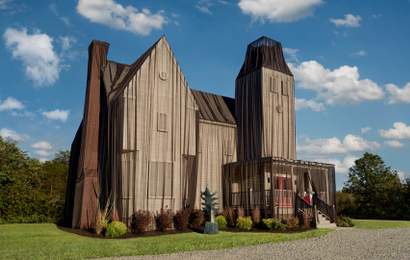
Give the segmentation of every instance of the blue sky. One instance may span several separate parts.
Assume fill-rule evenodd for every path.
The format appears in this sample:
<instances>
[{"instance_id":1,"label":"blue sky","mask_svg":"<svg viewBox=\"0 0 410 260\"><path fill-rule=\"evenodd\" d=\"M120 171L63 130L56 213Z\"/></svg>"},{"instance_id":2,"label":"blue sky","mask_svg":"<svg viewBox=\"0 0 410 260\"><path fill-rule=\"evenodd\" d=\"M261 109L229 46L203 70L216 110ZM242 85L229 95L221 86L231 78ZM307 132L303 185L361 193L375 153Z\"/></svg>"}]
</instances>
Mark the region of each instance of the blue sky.
<instances>
[{"instance_id":1,"label":"blue sky","mask_svg":"<svg viewBox=\"0 0 410 260\"><path fill-rule=\"evenodd\" d=\"M0 88L0 133L4 138L15 141L32 156L43 160L50 159L57 150L68 149L82 116L86 79L88 45L93 38L110 42L109 59L129 64L162 35L166 35L191 87L228 96L234 96L234 81L242 63L247 44L264 34L282 43L296 81L298 158L336 163L337 172L337 186L341 187L346 178L347 168L366 151L378 153L385 159L386 163L399 171L401 176L410 175L408 157L410 153L410 77L409 73L410 61L410 0L383 1L267 0L240 0L146 1L112 0L28 1L0 0L0 69L2 77Z\"/></svg>"}]
</instances>

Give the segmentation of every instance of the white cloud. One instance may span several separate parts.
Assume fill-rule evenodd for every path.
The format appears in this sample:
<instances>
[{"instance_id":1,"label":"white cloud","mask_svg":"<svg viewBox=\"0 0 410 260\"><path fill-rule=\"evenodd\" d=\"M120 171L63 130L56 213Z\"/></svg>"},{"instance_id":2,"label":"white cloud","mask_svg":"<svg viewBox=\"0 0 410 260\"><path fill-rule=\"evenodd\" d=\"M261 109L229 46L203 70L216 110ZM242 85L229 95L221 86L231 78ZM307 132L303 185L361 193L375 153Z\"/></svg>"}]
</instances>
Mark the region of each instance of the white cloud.
<instances>
[{"instance_id":1,"label":"white cloud","mask_svg":"<svg viewBox=\"0 0 410 260\"><path fill-rule=\"evenodd\" d=\"M195 6L195 8L196 8L200 11L207 14L212 14L212 11L209 9L215 4L210 0L199 0Z\"/></svg>"},{"instance_id":2,"label":"white cloud","mask_svg":"<svg viewBox=\"0 0 410 260\"><path fill-rule=\"evenodd\" d=\"M51 3L49 6L50 11L57 17L66 25L69 26L71 25L70 21L68 17L62 16L60 15L57 9L57 5L55 3Z\"/></svg>"},{"instance_id":3,"label":"white cloud","mask_svg":"<svg viewBox=\"0 0 410 260\"><path fill-rule=\"evenodd\" d=\"M362 128L361 129L361 133L364 134L369 132L373 129L370 127L364 127Z\"/></svg>"},{"instance_id":4,"label":"white cloud","mask_svg":"<svg viewBox=\"0 0 410 260\"><path fill-rule=\"evenodd\" d=\"M152 14L150 10L145 8L139 10L131 5L127 6L124 6L112 0L79 0L77 7L78 13L88 19L92 22L102 24L116 29L128 31L142 35L149 35L152 30L157 29L162 29L163 25L167 23L167 20L162 11Z\"/></svg>"},{"instance_id":5,"label":"white cloud","mask_svg":"<svg viewBox=\"0 0 410 260\"><path fill-rule=\"evenodd\" d=\"M298 55L299 49L291 48L283 48L284 53L288 56L291 61L295 62L299 62Z\"/></svg>"},{"instance_id":6,"label":"white cloud","mask_svg":"<svg viewBox=\"0 0 410 260\"><path fill-rule=\"evenodd\" d=\"M12 97L9 97L2 101L0 101L0 111L7 111L16 110L20 110L24 109L25 105L24 107L23 103L16 99Z\"/></svg>"},{"instance_id":7,"label":"white cloud","mask_svg":"<svg viewBox=\"0 0 410 260\"><path fill-rule=\"evenodd\" d=\"M354 164L358 157L352 156L353 155L348 155L341 159L323 159L323 158L319 160L327 163L334 164L335 166L335 170L337 174L341 174L346 175L348 174L349 170Z\"/></svg>"},{"instance_id":8,"label":"white cloud","mask_svg":"<svg viewBox=\"0 0 410 260\"><path fill-rule=\"evenodd\" d=\"M314 139L306 138L301 141L298 145L297 149L300 154L311 158L312 157L321 155L326 156L332 154L343 154L351 152L360 152L368 150L372 150L376 149L380 147L379 143L373 141L369 141L361 137L350 134L347 134L342 141L341 139L335 137L329 138L324 138Z\"/></svg>"},{"instance_id":9,"label":"white cloud","mask_svg":"<svg viewBox=\"0 0 410 260\"><path fill-rule=\"evenodd\" d=\"M13 58L17 59L22 61L25 68L26 76L39 86L48 86L53 84L58 80L60 71L61 69L59 56L54 52L53 43L53 38L37 30L32 34L28 33L26 28L22 28L21 30L12 28L7 28L3 36L7 47L11 50Z\"/></svg>"},{"instance_id":10,"label":"white cloud","mask_svg":"<svg viewBox=\"0 0 410 260\"><path fill-rule=\"evenodd\" d=\"M362 57L367 55L367 52L364 50L360 50L358 51L353 53L354 56L358 56Z\"/></svg>"},{"instance_id":11,"label":"white cloud","mask_svg":"<svg viewBox=\"0 0 410 260\"><path fill-rule=\"evenodd\" d=\"M399 87L393 84L388 84L386 85L386 89L389 94L388 102L389 104L404 103L410 103L410 82L403 87L404 88L399 88Z\"/></svg>"},{"instance_id":12,"label":"white cloud","mask_svg":"<svg viewBox=\"0 0 410 260\"><path fill-rule=\"evenodd\" d=\"M35 148L34 152L39 158L40 161L44 161L51 155L51 151L53 148L53 147L49 142L45 141L39 141L31 145L31 146L34 150Z\"/></svg>"},{"instance_id":13,"label":"white cloud","mask_svg":"<svg viewBox=\"0 0 410 260\"><path fill-rule=\"evenodd\" d=\"M384 98L384 93L383 89L370 79L361 79L358 68L345 65L333 70L325 68L323 65L316 61L313 60L300 63L299 65L289 64L297 82L298 82L300 87L307 89L312 90L317 92L317 99L331 105L335 104L358 103L363 101L378 100Z\"/></svg>"},{"instance_id":14,"label":"white cloud","mask_svg":"<svg viewBox=\"0 0 410 260\"><path fill-rule=\"evenodd\" d=\"M381 131L380 129L380 134L383 138L390 139L410 139L410 126L407 126L405 123L401 122L396 122L393 124L393 128L386 130L382 129Z\"/></svg>"},{"instance_id":15,"label":"white cloud","mask_svg":"<svg viewBox=\"0 0 410 260\"><path fill-rule=\"evenodd\" d=\"M399 177L402 182L403 182L407 179L410 178L410 173L403 171L399 171L397 172Z\"/></svg>"},{"instance_id":16,"label":"white cloud","mask_svg":"<svg viewBox=\"0 0 410 260\"><path fill-rule=\"evenodd\" d=\"M296 21L313 14L314 9L318 6L324 2L321 0L295 0L291 1L287 0L240 0L238 4L243 13L251 16L254 20L258 20L263 21L267 20L271 22L291 22Z\"/></svg>"},{"instance_id":17,"label":"white cloud","mask_svg":"<svg viewBox=\"0 0 410 260\"><path fill-rule=\"evenodd\" d=\"M357 15L356 16L352 14L347 14L343 17L345 18L337 19L333 18L329 20L333 23L338 27L342 26L347 27L359 27L362 19L361 16Z\"/></svg>"},{"instance_id":18,"label":"white cloud","mask_svg":"<svg viewBox=\"0 0 410 260\"><path fill-rule=\"evenodd\" d=\"M67 51L71 49L74 43L78 42L77 41L74 37L70 36L63 36L59 37L59 39L61 46L62 51Z\"/></svg>"},{"instance_id":19,"label":"white cloud","mask_svg":"<svg viewBox=\"0 0 410 260\"><path fill-rule=\"evenodd\" d=\"M0 136L4 139L8 141L13 141L17 142L22 141L26 138L24 136L18 133L13 130L5 128L1 128L3 129L0 129Z\"/></svg>"},{"instance_id":20,"label":"white cloud","mask_svg":"<svg viewBox=\"0 0 410 260\"><path fill-rule=\"evenodd\" d=\"M323 111L325 108L323 103L312 100L311 100L296 98L295 101L296 110L307 109L317 112Z\"/></svg>"},{"instance_id":21,"label":"white cloud","mask_svg":"<svg viewBox=\"0 0 410 260\"><path fill-rule=\"evenodd\" d=\"M57 109L55 110L42 112L43 116L51 120L59 120L63 122L66 122L68 118L70 111L68 110L63 110Z\"/></svg>"},{"instance_id":22,"label":"white cloud","mask_svg":"<svg viewBox=\"0 0 410 260\"><path fill-rule=\"evenodd\" d=\"M401 141L395 140L390 140L383 142L388 146L394 148L400 148L404 146L403 143L399 142Z\"/></svg>"},{"instance_id":23,"label":"white cloud","mask_svg":"<svg viewBox=\"0 0 410 260\"><path fill-rule=\"evenodd\" d=\"M51 144L49 142L45 141L41 141L37 142L31 145L32 148L39 150L44 150L48 151L52 149L53 148Z\"/></svg>"}]
</instances>

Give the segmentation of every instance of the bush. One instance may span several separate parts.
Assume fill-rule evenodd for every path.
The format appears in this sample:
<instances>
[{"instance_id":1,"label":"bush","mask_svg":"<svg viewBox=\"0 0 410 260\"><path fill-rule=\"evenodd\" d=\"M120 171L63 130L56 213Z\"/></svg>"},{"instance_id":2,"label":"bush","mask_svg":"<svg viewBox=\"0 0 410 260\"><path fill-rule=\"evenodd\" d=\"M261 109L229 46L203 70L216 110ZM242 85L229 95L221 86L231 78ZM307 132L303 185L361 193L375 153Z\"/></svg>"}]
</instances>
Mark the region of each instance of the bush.
<instances>
[{"instance_id":1,"label":"bush","mask_svg":"<svg viewBox=\"0 0 410 260\"><path fill-rule=\"evenodd\" d=\"M123 222L119 221L114 221L110 223L107 226L105 234L106 237L115 238L124 237L127 233L127 227Z\"/></svg>"},{"instance_id":2,"label":"bush","mask_svg":"<svg viewBox=\"0 0 410 260\"><path fill-rule=\"evenodd\" d=\"M264 228L271 230L277 230L284 231L286 228L286 224L283 224L280 220L272 218L267 218L262 220Z\"/></svg>"},{"instance_id":3,"label":"bush","mask_svg":"<svg viewBox=\"0 0 410 260\"><path fill-rule=\"evenodd\" d=\"M254 225L258 225L259 224L261 220L261 216L260 209L259 207L255 207L252 211L252 220L254 224Z\"/></svg>"},{"instance_id":4,"label":"bush","mask_svg":"<svg viewBox=\"0 0 410 260\"><path fill-rule=\"evenodd\" d=\"M160 213L156 215L156 225L158 230L160 231L164 231L168 230L172 228L173 220L173 216L171 211L169 210L167 210L161 209Z\"/></svg>"},{"instance_id":5,"label":"bush","mask_svg":"<svg viewBox=\"0 0 410 260\"><path fill-rule=\"evenodd\" d=\"M238 217L236 227L242 230L251 230L252 228L253 223L251 217Z\"/></svg>"},{"instance_id":6,"label":"bush","mask_svg":"<svg viewBox=\"0 0 410 260\"><path fill-rule=\"evenodd\" d=\"M353 227L354 225L353 220L352 222L351 218L343 216L341 216L337 218L336 223L338 227Z\"/></svg>"},{"instance_id":7,"label":"bush","mask_svg":"<svg viewBox=\"0 0 410 260\"><path fill-rule=\"evenodd\" d=\"M148 211L140 210L138 211L132 215L131 225L131 229L132 233L143 233L147 231L149 226L152 224L153 217L151 213Z\"/></svg>"},{"instance_id":8,"label":"bush","mask_svg":"<svg viewBox=\"0 0 410 260\"><path fill-rule=\"evenodd\" d=\"M290 229L295 229L299 227L299 219L296 217L292 217L288 219L287 222L287 228Z\"/></svg>"},{"instance_id":9,"label":"bush","mask_svg":"<svg viewBox=\"0 0 410 260\"><path fill-rule=\"evenodd\" d=\"M189 221L190 227L194 229L198 229L202 227L203 224L205 219L204 218L204 214L202 210L194 210L190 215Z\"/></svg>"},{"instance_id":10,"label":"bush","mask_svg":"<svg viewBox=\"0 0 410 260\"><path fill-rule=\"evenodd\" d=\"M220 215L215 218L216 222L217 223L220 230L226 229L227 225L227 221L225 217L222 215Z\"/></svg>"},{"instance_id":11,"label":"bush","mask_svg":"<svg viewBox=\"0 0 410 260\"><path fill-rule=\"evenodd\" d=\"M187 229L188 227L190 214L190 210L187 208L177 211L174 217L174 225L177 230L181 230L182 231Z\"/></svg>"},{"instance_id":12,"label":"bush","mask_svg":"<svg viewBox=\"0 0 410 260\"><path fill-rule=\"evenodd\" d=\"M223 212L223 214L227 222L227 225L231 227L235 227L236 223L235 210L232 208L225 208Z\"/></svg>"}]
</instances>

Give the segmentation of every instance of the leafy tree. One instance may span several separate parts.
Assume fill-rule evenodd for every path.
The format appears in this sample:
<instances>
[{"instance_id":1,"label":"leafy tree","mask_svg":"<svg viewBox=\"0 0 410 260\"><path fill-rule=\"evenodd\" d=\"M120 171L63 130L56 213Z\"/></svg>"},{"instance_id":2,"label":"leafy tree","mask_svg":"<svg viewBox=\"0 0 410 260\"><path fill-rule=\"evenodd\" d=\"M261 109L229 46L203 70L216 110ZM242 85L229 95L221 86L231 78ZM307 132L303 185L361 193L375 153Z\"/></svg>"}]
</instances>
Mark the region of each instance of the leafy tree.
<instances>
[{"instance_id":1,"label":"leafy tree","mask_svg":"<svg viewBox=\"0 0 410 260\"><path fill-rule=\"evenodd\" d=\"M362 158L355 161L355 165L349 169L349 173L348 180L345 185L343 191L351 193L354 197L357 209L355 211L355 215L359 217L384 218L398 218L401 201L401 184L397 172L386 166L381 157L377 155L369 153L365 153Z\"/></svg>"}]
</instances>

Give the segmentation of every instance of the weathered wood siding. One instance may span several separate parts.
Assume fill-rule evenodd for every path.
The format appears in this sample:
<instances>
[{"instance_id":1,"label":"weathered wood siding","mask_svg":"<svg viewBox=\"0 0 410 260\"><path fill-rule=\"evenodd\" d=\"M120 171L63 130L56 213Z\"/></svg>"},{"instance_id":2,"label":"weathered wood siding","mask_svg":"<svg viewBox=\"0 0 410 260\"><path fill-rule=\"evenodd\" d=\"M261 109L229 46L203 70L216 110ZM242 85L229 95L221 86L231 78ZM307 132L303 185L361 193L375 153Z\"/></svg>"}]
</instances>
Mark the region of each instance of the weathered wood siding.
<instances>
[{"instance_id":1,"label":"weathered wood siding","mask_svg":"<svg viewBox=\"0 0 410 260\"><path fill-rule=\"evenodd\" d=\"M192 172L185 169L193 165L188 166L185 160L196 155L196 106L186 80L166 40L162 38L153 49L149 56L126 88L123 95L124 101L123 143L122 160L122 190L123 216L124 220L140 208L155 212L162 208L175 209L181 208L187 199L188 181Z\"/></svg>"},{"instance_id":2,"label":"weathered wood siding","mask_svg":"<svg viewBox=\"0 0 410 260\"><path fill-rule=\"evenodd\" d=\"M262 131L262 157L266 157L270 156L275 157L281 157L287 159L296 159L296 148L295 115L295 109L294 84L293 77L278 71L262 67L262 110L263 116L262 120L263 124Z\"/></svg>"},{"instance_id":3,"label":"weathered wood siding","mask_svg":"<svg viewBox=\"0 0 410 260\"><path fill-rule=\"evenodd\" d=\"M293 77L283 73L262 67L263 68L236 79L236 114L238 129L238 150L237 154L239 160L252 160L265 157L281 157L287 159L296 159L296 141L295 122L294 99L294 86Z\"/></svg>"},{"instance_id":4,"label":"weathered wood siding","mask_svg":"<svg viewBox=\"0 0 410 260\"><path fill-rule=\"evenodd\" d=\"M203 120L199 120L198 131L198 158L197 187L195 203L195 208L201 208L201 202L200 193L204 191L207 185L211 192L215 192L218 198L219 209L223 207L222 180L222 172L224 164L236 161L236 125Z\"/></svg>"}]
</instances>

